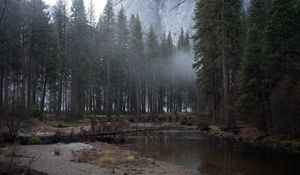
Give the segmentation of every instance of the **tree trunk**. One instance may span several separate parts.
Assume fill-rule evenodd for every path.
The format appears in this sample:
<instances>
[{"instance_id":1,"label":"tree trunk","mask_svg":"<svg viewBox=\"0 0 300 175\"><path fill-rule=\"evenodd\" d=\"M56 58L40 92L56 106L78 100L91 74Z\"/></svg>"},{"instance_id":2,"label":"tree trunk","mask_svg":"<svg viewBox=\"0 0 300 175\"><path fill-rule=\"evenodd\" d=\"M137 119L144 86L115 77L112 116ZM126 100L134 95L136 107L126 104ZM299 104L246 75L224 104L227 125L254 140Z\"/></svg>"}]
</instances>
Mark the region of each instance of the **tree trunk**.
<instances>
[{"instance_id":1,"label":"tree trunk","mask_svg":"<svg viewBox=\"0 0 300 175\"><path fill-rule=\"evenodd\" d=\"M44 112L45 104L46 91L47 87L47 74L45 73L44 77L43 90L41 102L40 111L43 112Z\"/></svg>"},{"instance_id":2,"label":"tree trunk","mask_svg":"<svg viewBox=\"0 0 300 175\"><path fill-rule=\"evenodd\" d=\"M212 92L213 90L212 97L212 121L215 122L216 122L217 118L217 94L216 81L215 72L213 72L212 75Z\"/></svg>"},{"instance_id":3,"label":"tree trunk","mask_svg":"<svg viewBox=\"0 0 300 175\"><path fill-rule=\"evenodd\" d=\"M225 125L228 127L232 127L232 120L230 117L230 107L229 86L228 67L228 59L226 55L226 44L225 37L226 39L225 23L224 15L225 13L225 4L224 0L222 0L221 17L221 28L222 46L222 65L223 73L222 71L223 79L223 105Z\"/></svg>"},{"instance_id":4,"label":"tree trunk","mask_svg":"<svg viewBox=\"0 0 300 175\"><path fill-rule=\"evenodd\" d=\"M107 99L108 97L107 101L108 109L107 107L108 113L108 117L112 116L111 115L112 110L111 97L111 92L110 77L110 58L108 58L107 63L107 87L108 95Z\"/></svg>"},{"instance_id":5,"label":"tree trunk","mask_svg":"<svg viewBox=\"0 0 300 175\"><path fill-rule=\"evenodd\" d=\"M3 96L4 82L4 72L3 67L1 67L0 76L0 115L2 115L3 105Z\"/></svg>"},{"instance_id":6,"label":"tree trunk","mask_svg":"<svg viewBox=\"0 0 300 175\"><path fill-rule=\"evenodd\" d=\"M9 103L9 67L8 60L6 60L6 66L5 66L6 68L4 72L5 72L4 75L4 110L7 111L8 111Z\"/></svg>"},{"instance_id":7,"label":"tree trunk","mask_svg":"<svg viewBox=\"0 0 300 175\"><path fill-rule=\"evenodd\" d=\"M78 84L77 79L77 73L73 70L72 69L72 73L71 88L71 104L70 109L71 107L71 113L68 119L71 120L70 116L71 117L76 117L77 119L78 111L78 101L77 82Z\"/></svg>"},{"instance_id":8,"label":"tree trunk","mask_svg":"<svg viewBox=\"0 0 300 175\"><path fill-rule=\"evenodd\" d=\"M138 73L137 77L136 88L136 112L139 117L140 115L140 75L138 74L140 74L138 71L137 75Z\"/></svg>"},{"instance_id":9,"label":"tree trunk","mask_svg":"<svg viewBox=\"0 0 300 175\"><path fill-rule=\"evenodd\" d=\"M27 91L27 108L30 110L32 110L32 86L31 82L32 70L31 66L32 62L30 57L29 59L28 69L27 86L28 86Z\"/></svg>"},{"instance_id":10,"label":"tree trunk","mask_svg":"<svg viewBox=\"0 0 300 175\"><path fill-rule=\"evenodd\" d=\"M56 109L56 115L59 116L61 115L62 103L63 87L63 78L62 73L60 73L59 88L58 97L58 101Z\"/></svg>"}]
</instances>

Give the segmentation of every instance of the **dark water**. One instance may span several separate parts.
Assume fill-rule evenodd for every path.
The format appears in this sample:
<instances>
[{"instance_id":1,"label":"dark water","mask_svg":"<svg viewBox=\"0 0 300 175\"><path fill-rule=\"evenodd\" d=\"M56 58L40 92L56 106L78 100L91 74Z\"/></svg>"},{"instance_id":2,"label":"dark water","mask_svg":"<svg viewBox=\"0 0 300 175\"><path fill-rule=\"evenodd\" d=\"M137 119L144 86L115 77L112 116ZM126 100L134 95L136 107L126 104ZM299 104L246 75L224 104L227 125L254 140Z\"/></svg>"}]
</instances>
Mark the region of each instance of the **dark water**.
<instances>
[{"instance_id":1,"label":"dark water","mask_svg":"<svg viewBox=\"0 0 300 175\"><path fill-rule=\"evenodd\" d=\"M197 132L173 132L171 133L165 133L156 139L136 138L131 139L128 145L129 148L146 154L156 159L184 166L190 169L199 171L203 175L300 175L300 153L289 153L285 151L259 146L255 146L243 143L210 137Z\"/></svg>"}]
</instances>

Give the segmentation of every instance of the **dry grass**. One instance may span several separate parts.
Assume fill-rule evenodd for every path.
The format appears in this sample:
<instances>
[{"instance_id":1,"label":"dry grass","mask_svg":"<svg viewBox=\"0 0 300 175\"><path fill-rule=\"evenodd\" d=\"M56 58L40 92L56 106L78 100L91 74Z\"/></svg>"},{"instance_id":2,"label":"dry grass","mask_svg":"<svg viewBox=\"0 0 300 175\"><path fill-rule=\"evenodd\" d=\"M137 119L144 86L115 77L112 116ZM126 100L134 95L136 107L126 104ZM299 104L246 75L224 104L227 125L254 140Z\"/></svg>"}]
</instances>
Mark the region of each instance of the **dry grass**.
<instances>
[{"instance_id":1,"label":"dry grass","mask_svg":"<svg viewBox=\"0 0 300 175\"><path fill-rule=\"evenodd\" d=\"M129 163L131 163L135 161L135 157L133 156L128 156L124 159Z\"/></svg>"},{"instance_id":2,"label":"dry grass","mask_svg":"<svg viewBox=\"0 0 300 175\"><path fill-rule=\"evenodd\" d=\"M74 161L79 162L91 163L102 167L107 167L112 168L118 165L122 165L135 163L136 161L135 155L129 151L122 151L111 148L112 149L107 149L103 150L99 149L95 149L82 151L74 151L72 152L73 158Z\"/></svg>"},{"instance_id":3,"label":"dry grass","mask_svg":"<svg viewBox=\"0 0 300 175\"><path fill-rule=\"evenodd\" d=\"M23 171L20 167L20 163L17 159L17 157L21 156L19 152L18 145L16 144L14 144L2 153L0 155L0 174L17 174Z\"/></svg>"},{"instance_id":4,"label":"dry grass","mask_svg":"<svg viewBox=\"0 0 300 175\"><path fill-rule=\"evenodd\" d=\"M104 168L110 169L117 174L143 174L148 175L152 174L179 175L185 174L187 175L191 173L182 173L185 171L179 167L169 164L161 162L158 162L150 158L133 151L130 151L125 148L111 145L102 143L94 143L94 148L90 150L86 150L74 153L73 152L74 161L81 162L90 163L97 166Z\"/></svg>"}]
</instances>

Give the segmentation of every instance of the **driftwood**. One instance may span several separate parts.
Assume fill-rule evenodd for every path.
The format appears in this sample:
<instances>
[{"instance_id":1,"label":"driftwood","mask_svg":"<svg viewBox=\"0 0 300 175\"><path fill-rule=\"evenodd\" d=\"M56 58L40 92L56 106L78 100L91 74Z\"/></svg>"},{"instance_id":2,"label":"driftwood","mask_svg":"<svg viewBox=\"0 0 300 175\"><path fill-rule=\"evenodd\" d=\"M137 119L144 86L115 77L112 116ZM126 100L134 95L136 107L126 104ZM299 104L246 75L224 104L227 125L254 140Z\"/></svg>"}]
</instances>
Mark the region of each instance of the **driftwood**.
<instances>
[{"instance_id":1,"label":"driftwood","mask_svg":"<svg viewBox=\"0 0 300 175\"><path fill-rule=\"evenodd\" d=\"M2 137L2 143L14 143L16 140L20 145L37 144L47 144L64 143L85 142L89 142L102 141L112 143L124 143L129 136L135 136L140 135L150 137L154 136L159 134L161 130L169 130L162 127L142 128L144 129L138 128L134 128L130 127L128 121L120 118L115 119L104 117L95 117L91 119L91 129L89 130L84 129L82 126L79 133L75 133L73 129L70 133L61 132L57 131L54 135L34 136L36 135L30 136L19 136L15 139L11 139L10 137Z\"/></svg>"},{"instance_id":2,"label":"driftwood","mask_svg":"<svg viewBox=\"0 0 300 175\"><path fill-rule=\"evenodd\" d=\"M135 130L121 131L116 132L98 133L93 133L92 131L88 131L82 128L81 127L81 131L78 133L74 133L73 131L70 133L65 133L59 132L57 131L54 135L48 136L38 136L40 137L34 136L34 137L39 139L40 143L37 144L47 144L64 143L85 142L91 142L100 141L112 143L124 143L128 137L129 136L134 136L138 135L147 136L153 136L158 134L161 130L162 129L156 128L152 128ZM22 145L26 145L31 144L30 141L33 137L28 136L24 136L22 137L18 137L17 139L18 143ZM15 141L8 139L10 138L6 138L3 140L7 143L12 143Z\"/></svg>"}]
</instances>

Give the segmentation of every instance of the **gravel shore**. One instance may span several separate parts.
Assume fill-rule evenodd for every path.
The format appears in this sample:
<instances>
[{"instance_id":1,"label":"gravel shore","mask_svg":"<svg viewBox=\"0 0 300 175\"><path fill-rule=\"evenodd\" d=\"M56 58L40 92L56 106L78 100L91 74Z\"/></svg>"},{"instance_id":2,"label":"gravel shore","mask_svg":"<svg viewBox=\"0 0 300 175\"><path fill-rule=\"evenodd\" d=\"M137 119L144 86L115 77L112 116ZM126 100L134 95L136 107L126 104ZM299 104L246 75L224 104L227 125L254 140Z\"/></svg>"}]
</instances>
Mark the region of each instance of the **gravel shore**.
<instances>
[{"instance_id":1,"label":"gravel shore","mask_svg":"<svg viewBox=\"0 0 300 175\"><path fill-rule=\"evenodd\" d=\"M188 170L183 167L164 162L157 161L149 157L142 155L138 152L130 151L123 147L104 143L99 142L88 144L80 143L65 144L45 145L20 146L16 147L17 151L17 158L21 166L28 167L33 170L50 175L197 175L198 173ZM12 148L4 148L1 153L8 152L7 150Z\"/></svg>"}]
</instances>

